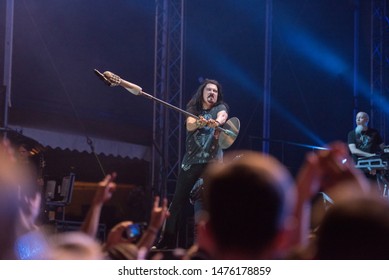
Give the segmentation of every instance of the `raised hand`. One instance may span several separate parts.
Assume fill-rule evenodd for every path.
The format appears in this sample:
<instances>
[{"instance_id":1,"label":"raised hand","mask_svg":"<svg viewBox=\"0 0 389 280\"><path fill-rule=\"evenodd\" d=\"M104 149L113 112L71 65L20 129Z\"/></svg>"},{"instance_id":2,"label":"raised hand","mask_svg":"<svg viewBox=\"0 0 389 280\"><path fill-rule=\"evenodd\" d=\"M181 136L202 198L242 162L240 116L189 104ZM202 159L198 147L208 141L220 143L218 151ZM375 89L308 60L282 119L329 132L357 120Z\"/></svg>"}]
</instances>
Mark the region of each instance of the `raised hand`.
<instances>
[{"instance_id":1,"label":"raised hand","mask_svg":"<svg viewBox=\"0 0 389 280\"><path fill-rule=\"evenodd\" d=\"M162 201L161 206L160 205L160 198L161 197L157 196L154 199L153 208L151 212L151 216L149 224L149 229L157 231L161 228L165 220L169 215L168 206L168 202L166 198L165 197Z\"/></svg>"},{"instance_id":2,"label":"raised hand","mask_svg":"<svg viewBox=\"0 0 389 280\"><path fill-rule=\"evenodd\" d=\"M106 175L104 179L98 183L98 188L95 194L93 203L94 202L95 203L103 204L108 201L112 198L112 195L116 188L116 183L113 181L116 179L117 175L115 172L114 173Z\"/></svg>"}]
</instances>

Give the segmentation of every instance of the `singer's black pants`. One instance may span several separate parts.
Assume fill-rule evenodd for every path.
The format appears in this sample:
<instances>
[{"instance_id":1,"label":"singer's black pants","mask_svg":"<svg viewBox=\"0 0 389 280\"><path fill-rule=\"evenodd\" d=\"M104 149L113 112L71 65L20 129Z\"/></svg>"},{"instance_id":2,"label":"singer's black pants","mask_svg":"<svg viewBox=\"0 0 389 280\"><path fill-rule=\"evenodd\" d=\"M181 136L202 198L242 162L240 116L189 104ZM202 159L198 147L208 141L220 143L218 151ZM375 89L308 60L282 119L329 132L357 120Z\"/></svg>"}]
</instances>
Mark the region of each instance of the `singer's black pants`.
<instances>
[{"instance_id":1,"label":"singer's black pants","mask_svg":"<svg viewBox=\"0 0 389 280\"><path fill-rule=\"evenodd\" d=\"M170 215L166 222L164 230L163 237L158 247L161 247L169 249L179 247L185 248L189 244L184 244L182 237L177 241L178 234L187 224L188 218L189 216L185 210L189 207L191 207L189 197L190 192L196 182L201 176L205 169L208 164L194 164L187 170L181 169L177 179L177 182L175 191L170 207L169 206ZM193 214L193 207L192 209L192 216Z\"/></svg>"}]
</instances>

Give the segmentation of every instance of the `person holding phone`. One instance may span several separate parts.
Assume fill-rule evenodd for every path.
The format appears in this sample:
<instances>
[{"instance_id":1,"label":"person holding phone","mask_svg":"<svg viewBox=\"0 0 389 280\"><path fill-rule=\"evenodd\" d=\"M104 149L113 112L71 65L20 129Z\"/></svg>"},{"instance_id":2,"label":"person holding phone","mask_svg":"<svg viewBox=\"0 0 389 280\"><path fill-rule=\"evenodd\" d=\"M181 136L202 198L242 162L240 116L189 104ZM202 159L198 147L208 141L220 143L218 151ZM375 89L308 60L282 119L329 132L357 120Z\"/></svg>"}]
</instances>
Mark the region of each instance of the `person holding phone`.
<instances>
[{"instance_id":1,"label":"person holding phone","mask_svg":"<svg viewBox=\"0 0 389 280\"><path fill-rule=\"evenodd\" d=\"M167 198L162 200L157 196L154 200L153 206L149 223L134 223L131 221L123 221L114 226L110 231L107 237L107 241L104 245L104 250L106 251L110 258L119 259L131 259L146 258L145 254L147 254L156 240L158 233L169 214Z\"/></svg>"}]
</instances>

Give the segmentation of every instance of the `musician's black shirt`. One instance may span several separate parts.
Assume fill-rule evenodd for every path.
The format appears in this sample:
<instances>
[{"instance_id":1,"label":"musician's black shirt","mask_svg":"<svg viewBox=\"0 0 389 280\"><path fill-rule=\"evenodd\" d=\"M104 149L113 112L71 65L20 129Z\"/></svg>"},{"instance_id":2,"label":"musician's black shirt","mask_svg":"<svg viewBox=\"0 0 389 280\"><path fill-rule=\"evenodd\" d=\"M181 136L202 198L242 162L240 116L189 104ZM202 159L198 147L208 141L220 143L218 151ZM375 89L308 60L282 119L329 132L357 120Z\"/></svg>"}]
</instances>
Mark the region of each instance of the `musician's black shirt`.
<instances>
[{"instance_id":1,"label":"musician's black shirt","mask_svg":"<svg viewBox=\"0 0 389 280\"><path fill-rule=\"evenodd\" d=\"M219 147L218 139L215 134L215 129L205 126L205 127L191 131L187 131L186 146L186 153L182 161L182 165L202 164L207 163L214 160L218 161L222 160L223 152L220 146ZM223 104L220 104L208 110L204 110L201 114L205 119L217 119L217 114L221 111L227 111L227 107Z\"/></svg>"},{"instance_id":2,"label":"musician's black shirt","mask_svg":"<svg viewBox=\"0 0 389 280\"><path fill-rule=\"evenodd\" d=\"M348 134L348 144L355 144L357 149L369 153L377 153L381 152L380 146L383 142L382 138L377 130L372 128L368 128L366 131L362 131L360 134L356 134L355 130L350 131ZM357 156L353 155L354 160L357 160Z\"/></svg>"}]
</instances>

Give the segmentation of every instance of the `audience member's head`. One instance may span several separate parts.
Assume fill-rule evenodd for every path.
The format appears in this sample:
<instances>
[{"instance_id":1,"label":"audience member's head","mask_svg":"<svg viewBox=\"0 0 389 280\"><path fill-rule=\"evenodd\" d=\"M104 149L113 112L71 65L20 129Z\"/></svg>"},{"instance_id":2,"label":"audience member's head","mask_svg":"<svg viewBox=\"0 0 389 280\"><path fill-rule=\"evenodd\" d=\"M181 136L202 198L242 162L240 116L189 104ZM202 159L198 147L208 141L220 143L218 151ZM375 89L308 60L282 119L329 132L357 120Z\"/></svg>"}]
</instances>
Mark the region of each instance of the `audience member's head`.
<instances>
[{"instance_id":1,"label":"audience member's head","mask_svg":"<svg viewBox=\"0 0 389 280\"><path fill-rule=\"evenodd\" d=\"M122 242L114 245L110 247L106 250L107 258L115 260L134 260L138 259L138 253L139 249L138 248L135 244L126 242Z\"/></svg>"},{"instance_id":2,"label":"audience member's head","mask_svg":"<svg viewBox=\"0 0 389 280\"><path fill-rule=\"evenodd\" d=\"M355 198L337 203L329 209L324 218L317 233L317 250L316 259L340 259L345 260L366 259L370 260L379 259L389 259L389 205L388 201L381 198L364 196L366 197Z\"/></svg>"},{"instance_id":3,"label":"audience member's head","mask_svg":"<svg viewBox=\"0 0 389 280\"><path fill-rule=\"evenodd\" d=\"M23 223L23 207L21 198L27 189L27 182L29 182L29 176L25 172L16 159L14 151L9 142L3 141L0 145L0 226L2 229L0 233L0 259L13 259L17 258L17 253L15 249L16 242L19 236L26 231L21 231L21 226Z\"/></svg>"},{"instance_id":4,"label":"audience member's head","mask_svg":"<svg viewBox=\"0 0 389 280\"><path fill-rule=\"evenodd\" d=\"M58 260L97 260L104 259L104 254L103 254L101 245L92 237L82 232L78 231L73 231L67 232L60 233L53 235L50 243L51 247L52 258Z\"/></svg>"},{"instance_id":5,"label":"audience member's head","mask_svg":"<svg viewBox=\"0 0 389 280\"><path fill-rule=\"evenodd\" d=\"M286 168L274 157L250 151L240 151L239 154L231 153L226 155L224 164L214 165L208 169L205 178L206 189L205 198L207 222L203 229L199 228L199 238L200 246L205 246L208 251L213 258L240 259L275 258L281 241L282 233L286 230L294 204L295 196L292 177Z\"/></svg>"},{"instance_id":6,"label":"audience member's head","mask_svg":"<svg viewBox=\"0 0 389 280\"><path fill-rule=\"evenodd\" d=\"M14 244L17 238L16 233L16 225L18 218L19 213L18 198L16 188L17 187L6 181L3 181L3 178L0 178L0 228L1 226L0 235L0 259L15 259L16 255L14 251Z\"/></svg>"}]
</instances>

